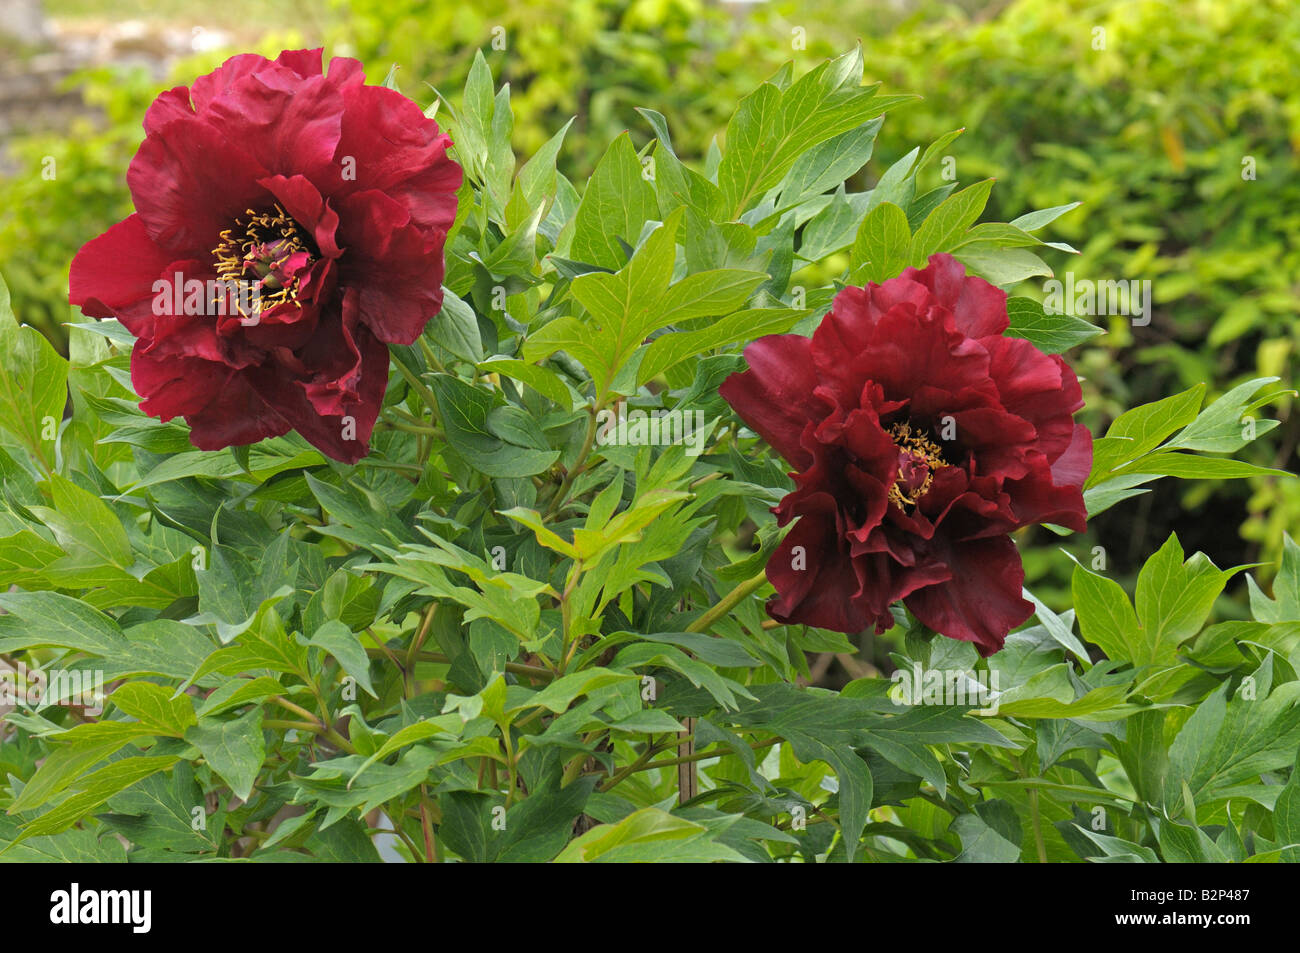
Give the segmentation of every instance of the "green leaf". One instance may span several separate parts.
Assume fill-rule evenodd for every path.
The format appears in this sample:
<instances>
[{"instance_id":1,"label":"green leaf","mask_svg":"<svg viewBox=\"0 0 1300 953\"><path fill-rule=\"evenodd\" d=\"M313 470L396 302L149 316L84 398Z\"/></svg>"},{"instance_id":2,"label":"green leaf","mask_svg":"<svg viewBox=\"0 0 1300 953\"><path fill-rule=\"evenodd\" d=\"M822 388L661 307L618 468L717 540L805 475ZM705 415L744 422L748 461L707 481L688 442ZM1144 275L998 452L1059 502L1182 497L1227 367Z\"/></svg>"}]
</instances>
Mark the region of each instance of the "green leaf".
<instances>
[{"instance_id":1,"label":"green leaf","mask_svg":"<svg viewBox=\"0 0 1300 953\"><path fill-rule=\"evenodd\" d=\"M1271 771L1293 764L1300 746L1300 683L1287 682L1272 689L1272 658L1270 654L1251 677L1250 687L1254 697L1242 697L1240 690L1230 702L1227 698L1227 684L1198 705L1169 748L1169 770L1165 778L1164 801L1166 808L1183 802L1182 787L1185 783L1200 807L1205 808L1236 786L1258 777L1262 772Z\"/></svg>"},{"instance_id":2,"label":"green leaf","mask_svg":"<svg viewBox=\"0 0 1300 953\"><path fill-rule=\"evenodd\" d=\"M1123 839L1100 833L1079 825L1072 826L1099 847L1102 853L1098 855L1084 856L1085 861L1103 858L1110 862L1158 863L1160 859L1151 849Z\"/></svg>"},{"instance_id":3,"label":"green leaf","mask_svg":"<svg viewBox=\"0 0 1300 953\"><path fill-rule=\"evenodd\" d=\"M1197 553L1184 563L1182 548L1175 534L1171 534L1163 546L1146 562L1138 576L1135 597L1137 616L1142 626L1140 655L1131 659L1136 664L1169 664L1174 662L1178 645L1200 632L1216 600L1234 571L1219 571L1203 553Z\"/></svg>"},{"instance_id":4,"label":"green leaf","mask_svg":"<svg viewBox=\"0 0 1300 953\"><path fill-rule=\"evenodd\" d=\"M909 263L912 237L906 214L901 208L890 202L881 202L863 219L850 253L850 263L855 279L880 283L899 274Z\"/></svg>"},{"instance_id":5,"label":"green leaf","mask_svg":"<svg viewBox=\"0 0 1300 953\"><path fill-rule=\"evenodd\" d=\"M1161 452L1147 455L1138 460L1117 468L1111 472L1122 475L1139 472L1188 479L1231 479L1255 476L1291 476L1289 471L1259 466L1240 460L1172 452Z\"/></svg>"},{"instance_id":6,"label":"green leaf","mask_svg":"<svg viewBox=\"0 0 1300 953\"><path fill-rule=\"evenodd\" d=\"M447 716L425 719L403 727L390 737L368 758L360 765L349 781L349 785L374 763L404 748L439 734L456 734L462 722L459 715L453 713Z\"/></svg>"},{"instance_id":7,"label":"green leaf","mask_svg":"<svg viewBox=\"0 0 1300 953\"><path fill-rule=\"evenodd\" d=\"M0 426L14 435L40 461L48 473L55 463L55 438L61 421L67 396L68 364L35 328L19 325L12 310L8 288L0 277Z\"/></svg>"},{"instance_id":8,"label":"green leaf","mask_svg":"<svg viewBox=\"0 0 1300 953\"><path fill-rule=\"evenodd\" d=\"M1250 588L1250 603L1253 616L1261 622L1277 623L1293 621L1300 621L1300 547L1289 534L1283 533L1283 554L1278 572L1273 581L1273 598L1269 599L1260 591L1253 578L1248 577Z\"/></svg>"},{"instance_id":9,"label":"green leaf","mask_svg":"<svg viewBox=\"0 0 1300 953\"><path fill-rule=\"evenodd\" d=\"M1197 827L1180 824L1167 820L1160 823L1159 842L1163 859L1168 863L1224 863L1227 859L1206 833Z\"/></svg>"},{"instance_id":10,"label":"green leaf","mask_svg":"<svg viewBox=\"0 0 1300 953\"><path fill-rule=\"evenodd\" d=\"M931 255L938 252L950 250L961 236L975 223L987 203L993 184L993 179L987 179L955 193L940 204L925 220L912 237L909 254L909 263L916 267L923 267Z\"/></svg>"},{"instance_id":11,"label":"green leaf","mask_svg":"<svg viewBox=\"0 0 1300 953\"><path fill-rule=\"evenodd\" d=\"M493 862L501 863L541 863L555 858L572 836L574 822L581 813L597 779L589 776L557 790L537 791L507 811L505 831L494 842Z\"/></svg>"},{"instance_id":12,"label":"green leaf","mask_svg":"<svg viewBox=\"0 0 1300 953\"><path fill-rule=\"evenodd\" d=\"M775 308L759 308L739 311L719 319L703 329L666 334L655 339L649 346L639 368L637 376L638 383L643 384L667 370L692 357L740 342L753 340L766 335L786 333L799 321L810 313L806 310Z\"/></svg>"},{"instance_id":13,"label":"green leaf","mask_svg":"<svg viewBox=\"0 0 1300 953\"><path fill-rule=\"evenodd\" d=\"M102 657L106 680L128 676L150 675L176 679L186 679L214 649L212 641L193 628L177 621L163 618L141 623L131 627L123 633L124 643Z\"/></svg>"},{"instance_id":14,"label":"green leaf","mask_svg":"<svg viewBox=\"0 0 1300 953\"><path fill-rule=\"evenodd\" d=\"M1045 226L1064 214L1079 206L1081 202L1074 202L1068 204L1031 212L1012 220L1009 224L1028 232L1033 232Z\"/></svg>"},{"instance_id":15,"label":"green leaf","mask_svg":"<svg viewBox=\"0 0 1300 953\"><path fill-rule=\"evenodd\" d=\"M1233 388L1211 403L1189 424L1164 445L1163 449L1172 450L1177 449L1216 452L1233 452L1249 442L1242 417L1252 408L1251 399L1262 386L1278 381L1277 377L1263 377L1247 381ZM1253 428L1256 436L1269 431L1280 422L1275 420L1262 420ZM1270 395L1267 400L1277 395Z\"/></svg>"},{"instance_id":16,"label":"green leaf","mask_svg":"<svg viewBox=\"0 0 1300 953\"><path fill-rule=\"evenodd\" d=\"M128 568L133 562L131 547L123 526L111 509L99 498L57 474L51 474L49 481L54 508L34 507L29 508L49 527L64 550L75 556L86 553L94 556L97 563L112 565L122 569Z\"/></svg>"},{"instance_id":17,"label":"green leaf","mask_svg":"<svg viewBox=\"0 0 1300 953\"><path fill-rule=\"evenodd\" d=\"M1026 297L1008 297L1007 310L1010 323L1006 335L1027 340L1037 348L1047 354L1061 353L1095 336L1104 333L1101 329L1081 319L1066 314L1047 314L1040 303Z\"/></svg>"},{"instance_id":18,"label":"green leaf","mask_svg":"<svg viewBox=\"0 0 1300 953\"><path fill-rule=\"evenodd\" d=\"M15 651L40 646L59 646L101 656L120 654L130 649L116 623L106 615L69 596L51 592L0 592L0 608L10 615L0 617L0 651Z\"/></svg>"},{"instance_id":19,"label":"green leaf","mask_svg":"<svg viewBox=\"0 0 1300 953\"><path fill-rule=\"evenodd\" d=\"M220 809L211 816L207 814L203 791L195 781L192 766L183 760L167 775L156 773L110 798L106 806L115 813L101 815L100 820L110 829L124 836L136 847L194 854L214 855L220 846L224 825L224 812ZM196 831L194 810L200 808L203 824Z\"/></svg>"},{"instance_id":20,"label":"green leaf","mask_svg":"<svg viewBox=\"0 0 1300 953\"><path fill-rule=\"evenodd\" d=\"M621 268L626 258L618 239L631 244L635 242L645 222L657 218L658 210L654 190L642 173L642 167L628 133L623 133L615 139L597 165L586 188L576 214L569 256L581 261L611 269Z\"/></svg>"},{"instance_id":21,"label":"green leaf","mask_svg":"<svg viewBox=\"0 0 1300 953\"><path fill-rule=\"evenodd\" d=\"M625 267L616 273L592 272L573 279L572 294L590 314L590 323L568 317L549 322L525 343L524 358L534 362L560 349L584 364L593 375L598 395L604 397L634 352L653 331L692 318L729 314L741 305L768 278L765 273L731 269L708 270L689 275L670 287L676 248L676 235L685 210L678 209L660 226L652 231Z\"/></svg>"},{"instance_id":22,"label":"green leaf","mask_svg":"<svg viewBox=\"0 0 1300 953\"><path fill-rule=\"evenodd\" d=\"M1014 863L1020 859L1020 842L1012 842L977 814L960 814L951 823L949 829L959 837L962 845L962 852L954 861L961 863Z\"/></svg>"},{"instance_id":23,"label":"green leaf","mask_svg":"<svg viewBox=\"0 0 1300 953\"><path fill-rule=\"evenodd\" d=\"M1108 658L1119 661L1133 660L1145 656L1138 620L1133 608L1122 588L1112 580L1093 573L1076 564L1072 579L1072 595L1083 638L1101 647Z\"/></svg>"},{"instance_id":24,"label":"green leaf","mask_svg":"<svg viewBox=\"0 0 1300 953\"><path fill-rule=\"evenodd\" d=\"M173 690L149 682L135 682L120 686L110 695L111 700L121 711L138 719L141 724L155 733L178 737L184 736L187 729L197 723L190 697L184 693L176 694Z\"/></svg>"},{"instance_id":25,"label":"green leaf","mask_svg":"<svg viewBox=\"0 0 1300 953\"><path fill-rule=\"evenodd\" d=\"M78 791L50 810L36 818L24 827L19 840L32 836L55 834L70 827L99 807L112 796L151 775L169 768L179 760L174 755L129 757L109 764L76 781Z\"/></svg>"},{"instance_id":26,"label":"green leaf","mask_svg":"<svg viewBox=\"0 0 1300 953\"><path fill-rule=\"evenodd\" d=\"M606 668L594 667L565 675L555 680L539 693L528 698L526 702L512 706L507 713L513 713L527 708L540 707L558 713L565 711L576 698L617 683L637 679L633 673L625 671L614 671Z\"/></svg>"},{"instance_id":27,"label":"green leaf","mask_svg":"<svg viewBox=\"0 0 1300 953\"><path fill-rule=\"evenodd\" d=\"M109 721L101 721L80 725L59 735L50 753L10 806L10 813L22 813L40 806L63 790L90 767L108 758L132 741L151 736L153 731L143 724Z\"/></svg>"},{"instance_id":28,"label":"green leaf","mask_svg":"<svg viewBox=\"0 0 1300 953\"><path fill-rule=\"evenodd\" d=\"M573 545L544 525L541 515L535 511L524 507L516 507L506 510L500 511L500 515L507 517L531 529L540 545L574 560L580 559L580 555Z\"/></svg>"},{"instance_id":29,"label":"green leaf","mask_svg":"<svg viewBox=\"0 0 1300 953\"><path fill-rule=\"evenodd\" d=\"M349 817L327 827L319 828L311 834L303 844L319 861L332 863L383 863L382 858L373 842L363 819Z\"/></svg>"},{"instance_id":30,"label":"green leaf","mask_svg":"<svg viewBox=\"0 0 1300 953\"><path fill-rule=\"evenodd\" d=\"M508 443L488 428L488 417L496 403L492 394L451 375L437 374L429 380L438 405L440 418L446 430L449 444L473 468L491 477L524 477L543 472L559 458L559 451L546 451Z\"/></svg>"},{"instance_id":31,"label":"green leaf","mask_svg":"<svg viewBox=\"0 0 1300 953\"><path fill-rule=\"evenodd\" d=\"M1023 248L1007 248L974 243L957 248L953 253L954 257L965 265L968 270L1001 288L1006 288L1033 276L1051 276L1052 270L1038 255Z\"/></svg>"},{"instance_id":32,"label":"green leaf","mask_svg":"<svg viewBox=\"0 0 1300 953\"><path fill-rule=\"evenodd\" d=\"M322 649L338 661L347 675L355 679L368 694L377 698L370 676L370 659L359 639L348 626L338 620L328 620L316 630L310 640L310 644Z\"/></svg>"},{"instance_id":33,"label":"green leaf","mask_svg":"<svg viewBox=\"0 0 1300 953\"><path fill-rule=\"evenodd\" d=\"M443 307L436 317L427 324L425 332L431 341L457 357L472 363L479 361L483 356L481 337L476 315L471 307L452 291L443 288Z\"/></svg>"},{"instance_id":34,"label":"green leaf","mask_svg":"<svg viewBox=\"0 0 1300 953\"><path fill-rule=\"evenodd\" d=\"M527 385L565 410L571 409L574 402L572 393L560 377L546 368L515 359L494 356L478 363L478 367L481 372L503 374Z\"/></svg>"},{"instance_id":35,"label":"green leaf","mask_svg":"<svg viewBox=\"0 0 1300 953\"><path fill-rule=\"evenodd\" d=\"M1277 842L1287 845L1282 856L1283 862L1295 863L1300 861L1300 840L1300 764L1292 768L1289 780L1275 803L1273 817Z\"/></svg>"},{"instance_id":36,"label":"green leaf","mask_svg":"<svg viewBox=\"0 0 1300 953\"><path fill-rule=\"evenodd\" d=\"M883 118L877 118L817 144L798 157L781 184L780 208L791 208L805 200L837 186L860 170L870 160L876 136L883 123Z\"/></svg>"},{"instance_id":37,"label":"green leaf","mask_svg":"<svg viewBox=\"0 0 1300 953\"><path fill-rule=\"evenodd\" d=\"M225 682L211 693L204 701L197 713L198 718L209 718L248 704L259 702L267 698L284 695L287 691L277 679L267 676L260 676L252 679L234 678Z\"/></svg>"},{"instance_id":38,"label":"green leaf","mask_svg":"<svg viewBox=\"0 0 1300 953\"><path fill-rule=\"evenodd\" d=\"M743 861L744 857L730 848L714 841L708 828L652 807L647 807L633 812L617 823L600 825L572 840L556 858L555 862L690 862Z\"/></svg>"},{"instance_id":39,"label":"green leaf","mask_svg":"<svg viewBox=\"0 0 1300 953\"><path fill-rule=\"evenodd\" d=\"M1085 489L1094 486L1119 465L1136 460L1153 450L1172 434L1192 421L1195 417L1203 399L1205 384L1198 384L1182 393L1128 410L1114 420L1104 438L1094 441L1094 462Z\"/></svg>"},{"instance_id":40,"label":"green leaf","mask_svg":"<svg viewBox=\"0 0 1300 953\"><path fill-rule=\"evenodd\" d=\"M1022 596L1033 603L1037 617L1051 637L1064 648L1072 653L1081 662L1085 669L1091 666L1090 659L1084 647L1073 634L1069 625L1027 590L1023 590Z\"/></svg>"},{"instance_id":41,"label":"green leaf","mask_svg":"<svg viewBox=\"0 0 1300 953\"><path fill-rule=\"evenodd\" d=\"M722 210L729 220L737 220L762 194L782 180L801 155L816 145L848 131L913 97L876 97L876 87L860 87L862 67L861 50L856 50L814 68L783 90L768 81L742 100L726 127L726 150L719 165L717 181L722 194Z\"/></svg>"},{"instance_id":42,"label":"green leaf","mask_svg":"<svg viewBox=\"0 0 1300 953\"><path fill-rule=\"evenodd\" d=\"M225 546L212 546L209 551L206 568L196 573L199 614L188 621L192 623L209 623L215 625L221 642L228 642L247 630L257 616L268 603L273 604L291 593L295 575L293 569L284 569L283 564L288 538L283 534L268 551L258 571L239 551ZM284 583L273 591L266 591L275 582ZM282 568L272 573L278 562Z\"/></svg>"},{"instance_id":43,"label":"green leaf","mask_svg":"<svg viewBox=\"0 0 1300 953\"><path fill-rule=\"evenodd\" d=\"M506 210L506 220L508 225L513 228L531 216L532 210L541 206L548 209L556 194L556 159L566 134L574 120L570 118L519 170L511 200Z\"/></svg>"},{"instance_id":44,"label":"green leaf","mask_svg":"<svg viewBox=\"0 0 1300 953\"><path fill-rule=\"evenodd\" d=\"M247 801L266 755L265 742L262 729L262 708L254 708L246 714L231 720L220 720L210 717L203 718L186 732L185 739L195 745L211 767L229 785L235 796Z\"/></svg>"},{"instance_id":45,"label":"green leaf","mask_svg":"<svg viewBox=\"0 0 1300 953\"><path fill-rule=\"evenodd\" d=\"M12 818L0 817L0 863L126 863L125 846L115 838L101 838L98 831L86 830L67 830L56 835L29 837L16 845L13 840L20 835L17 823Z\"/></svg>"}]
</instances>

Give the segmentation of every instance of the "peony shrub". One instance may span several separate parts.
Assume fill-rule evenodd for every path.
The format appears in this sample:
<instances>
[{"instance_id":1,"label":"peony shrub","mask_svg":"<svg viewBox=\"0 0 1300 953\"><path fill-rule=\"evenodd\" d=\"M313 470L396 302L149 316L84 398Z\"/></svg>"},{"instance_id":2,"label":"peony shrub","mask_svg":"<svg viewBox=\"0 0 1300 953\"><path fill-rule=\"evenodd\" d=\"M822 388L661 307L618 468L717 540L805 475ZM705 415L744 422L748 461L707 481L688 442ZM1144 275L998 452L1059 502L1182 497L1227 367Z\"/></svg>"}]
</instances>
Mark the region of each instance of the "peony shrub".
<instances>
[{"instance_id":1,"label":"peony shrub","mask_svg":"<svg viewBox=\"0 0 1300 953\"><path fill-rule=\"evenodd\" d=\"M13 316L0 289L0 610L3 705L0 859L118 861L1191 861L1296 859L1300 732L1300 550L1289 539L1271 590L1170 540L1139 566L1122 566L1087 537L1089 522L1172 479L1290 478L1230 456L1271 431L1276 379L1249 380L1205 406L1203 385L1124 412L1096 435L1075 418L1086 393L1064 353L1101 330L1014 291L1074 249L1037 235L1074 206L1029 211L1010 223L979 222L993 182L933 181L948 138L910 152L865 192L847 190L893 110L913 100L863 85L860 50L796 73L787 66L743 100L700 168L674 155L669 118L643 108L644 125L614 138L586 183L555 171L567 126L521 164L512 150L510 96L477 57L461 97L420 106L390 87L367 84L356 61L305 51L242 57L159 97L144 117L146 137L126 173L136 212L84 246L72 264L69 298L78 308L67 361ZM1022 558L1072 565L1068 601L1026 591ZM1222 592L1245 578L1251 618L1219 618Z\"/></svg>"}]
</instances>

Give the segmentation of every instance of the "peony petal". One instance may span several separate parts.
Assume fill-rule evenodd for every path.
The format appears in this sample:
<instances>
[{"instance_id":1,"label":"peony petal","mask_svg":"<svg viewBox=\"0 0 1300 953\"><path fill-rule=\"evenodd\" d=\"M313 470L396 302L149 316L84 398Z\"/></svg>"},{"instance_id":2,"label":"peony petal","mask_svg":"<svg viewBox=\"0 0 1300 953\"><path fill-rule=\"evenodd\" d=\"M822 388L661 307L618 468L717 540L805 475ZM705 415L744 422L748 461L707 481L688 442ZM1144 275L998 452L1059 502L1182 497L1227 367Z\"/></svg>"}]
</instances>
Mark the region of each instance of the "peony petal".
<instances>
[{"instance_id":1,"label":"peony petal","mask_svg":"<svg viewBox=\"0 0 1300 953\"><path fill-rule=\"evenodd\" d=\"M845 353L841 348L842 337L830 321L824 321L812 337L812 354L819 376L833 386L846 403L857 400L867 380L877 383L889 401L913 400L912 414L919 412L914 403L919 389L926 385L936 392L961 396L960 406L997 403L997 391L989 377L989 357L983 346L948 329L943 314L916 311L909 305L900 305L881 315L869 329L863 348L855 353ZM951 412L951 401L941 401L950 405L943 412Z\"/></svg>"},{"instance_id":2,"label":"peony petal","mask_svg":"<svg viewBox=\"0 0 1300 953\"><path fill-rule=\"evenodd\" d=\"M308 50L285 50L278 56L274 62L291 70L304 79L323 76L323 48L316 48Z\"/></svg>"},{"instance_id":3,"label":"peony petal","mask_svg":"<svg viewBox=\"0 0 1300 953\"><path fill-rule=\"evenodd\" d=\"M1005 486L1013 501L1014 511L1021 526L1039 523L1052 523L1081 532L1086 531L1086 510L1079 483L1059 485L1054 482L1052 471L1044 455L1036 453L1030 458L1030 470L1023 479L1008 481Z\"/></svg>"},{"instance_id":4,"label":"peony petal","mask_svg":"<svg viewBox=\"0 0 1300 953\"><path fill-rule=\"evenodd\" d=\"M175 119L193 118L195 114L191 104L189 87L178 86L160 93L147 109L144 121L144 128L147 135L155 133L166 123Z\"/></svg>"},{"instance_id":5,"label":"peony petal","mask_svg":"<svg viewBox=\"0 0 1300 953\"><path fill-rule=\"evenodd\" d=\"M191 441L201 450L219 450L227 447L251 444L286 433L290 428L288 421L274 408L270 407L252 386L247 374L233 374L222 388L210 394L210 401L198 413L187 415L186 419L191 428Z\"/></svg>"},{"instance_id":6,"label":"peony petal","mask_svg":"<svg viewBox=\"0 0 1300 953\"><path fill-rule=\"evenodd\" d=\"M360 290L359 317L384 343L409 344L417 339L425 326L441 310L444 261L440 246L432 246L401 205L381 192L369 191L352 194L339 202L339 242L347 252L340 261L339 284Z\"/></svg>"},{"instance_id":7,"label":"peony petal","mask_svg":"<svg viewBox=\"0 0 1300 953\"><path fill-rule=\"evenodd\" d=\"M801 444L802 435L811 422L826 417L827 409L814 395L818 382L817 372L812 362L810 340L798 335L770 335L754 341L743 350L748 371L729 375L719 388L720 394L744 421L796 469L805 469L813 463L812 455Z\"/></svg>"},{"instance_id":8,"label":"peony petal","mask_svg":"<svg viewBox=\"0 0 1300 953\"><path fill-rule=\"evenodd\" d=\"M239 144L268 172L287 176L304 175L315 181L326 181L337 174L338 166L334 158L339 139L344 102L342 93L324 76L317 75L305 79L287 67L271 65L235 82L224 95L211 103L205 118L221 130L230 141Z\"/></svg>"},{"instance_id":9,"label":"peony petal","mask_svg":"<svg viewBox=\"0 0 1300 953\"><path fill-rule=\"evenodd\" d=\"M944 636L974 643L981 655L986 657L1001 649L1010 630L1024 622L1033 611L1033 605L1021 597L1024 574L1019 554L1010 537L1002 536L953 543L942 535L931 541L930 555L951 570L951 581L918 589L904 600L906 606L925 625Z\"/></svg>"},{"instance_id":10,"label":"peony petal","mask_svg":"<svg viewBox=\"0 0 1300 953\"><path fill-rule=\"evenodd\" d=\"M1007 294L983 279L967 274L963 265L949 254L933 254L925 269L908 268L900 275L900 279L910 279L932 289L934 302L950 312L955 329L966 336L976 338L1002 334L1009 325L1006 306Z\"/></svg>"},{"instance_id":11,"label":"peony petal","mask_svg":"<svg viewBox=\"0 0 1300 953\"><path fill-rule=\"evenodd\" d=\"M862 582L855 571L854 562L841 547L835 499L826 493L809 502L809 510L790 531L768 561L766 573L778 593L768 604L769 615L785 624L804 624L855 634L880 623L880 618L866 612L855 596L861 589Z\"/></svg>"},{"instance_id":12,"label":"peony petal","mask_svg":"<svg viewBox=\"0 0 1300 953\"><path fill-rule=\"evenodd\" d=\"M336 235L339 224L339 217L325 200L314 184L306 177L301 175L285 176L278 175L261 179L258 184L271 193L287 213L305 230L311 234L322 256L331 259L338 258L342 253L337 243Z\"/></svg>"},{"instance_id":13,"label":"peony petal","mask_svg":"<svg viewBox=\"0 0 1300 953\"><path fill-rule=\"evenodd\" d=\"M287 372L283 362L269 364L250 374L253 385L266 402L276 409L302 436L328 456L352 464L367 454L371 435L387 385L389 357L387 348L359 321L356 291L345 297L342 314L322 315L321 327L315 339L297 355L295 363L308 371L300 377Z\"/></svg>"},{"instance_id":14,"label":"peony petal","mask_svg":"<svg viewBox=\"0 0 1300 953\"><path fill-rule=\"evenodd\" d=\"M229 58L219 67L211 73L199 77L191 84L191 96L196 112L203 112L217 99L227 94L231 87L241 80L272 65L270 60L258 54L239 54Z\"/></svg>"},{"instance_id":15,"label":"peony petal","mask_svg":"<svg viewBox=\"0 0 1300 953\"><path fill-rule=\"evenodd\" d=\"M429 237L441 241L455 219L462 170L446 153L451 139L409 99L388 88L358 85L347 90L337 155L352 160L345 165L340 161L333 179L321 186L330 194L340 197L372 189L381 191L404 207L412 221Z\"/></svg>"},{"instance_id":16,"label":"peony petal","mask_svg":"<svg viewBox=\"0 0 1300 953\"><path fill-rule=\"evenodd\" d=\"M173 257L211 258L211 250L218 244L220 232L232 225L248 208L264 204L270 196L256 182L268 173L242 149L235 147L213 127L199 118L177 118L165 123L145 139L129 166L127 180L136 209L150 238L161 247L173 251Z\"/></svg>"},{"instance_id":17,"label":"peony petal","mask_svg":"<svg viewBox=\"0 0 1300 953\"><path fill-rule=\"evenodd\" d=\"M1058 485L1082 487L1090 474L1093 457L1093 438L1088 428L1081 424L1076 424L1074 428L1071 443L1063 453L1051 465L1052 480Z\"/></svg>"},{"instance_id":18,"label":"peony petal","mask_svg":"<svg viewBox=\"0 0 1300 953\"><path fill-rule=\"evenodd\" d=\"M134 213L80 249L72 261L69 278L69 298L72 304L80 306L87 315L100 318L117 316L134 334L139 335L148 326L155 294L154 283L168 276L172 257L150 238L139 215Z\"/></svg>"},{"instance_id":19,"label":"peony petal","mask_svg":"<svg viewBox=\"0 0 1300 953\"><path fill-rule=\"evenodd\" d=\"M164 421L199 413L226 387L235 372L223 364L194 357L160 356L150 353L146 348L137 348L131 354L132 387L142 398L141 411Z\"/></svg>"},{"instance_id":20,"label":"peony petal","mask_svg":"<svg viewBox=\"0 0 1300 953\"><path fill-rule=\"evenodd\" d=\"M981 341L990 354L990 374L997 385L1002 405L1010 412L1030 422L1037 432L1036 447L1052 461L1071 443L1074 425L1071 415L1083 405L1081 391L1076 376L1059 356L1046 356L1025 339L995 337Z\"/></svg>"}]
</instances>

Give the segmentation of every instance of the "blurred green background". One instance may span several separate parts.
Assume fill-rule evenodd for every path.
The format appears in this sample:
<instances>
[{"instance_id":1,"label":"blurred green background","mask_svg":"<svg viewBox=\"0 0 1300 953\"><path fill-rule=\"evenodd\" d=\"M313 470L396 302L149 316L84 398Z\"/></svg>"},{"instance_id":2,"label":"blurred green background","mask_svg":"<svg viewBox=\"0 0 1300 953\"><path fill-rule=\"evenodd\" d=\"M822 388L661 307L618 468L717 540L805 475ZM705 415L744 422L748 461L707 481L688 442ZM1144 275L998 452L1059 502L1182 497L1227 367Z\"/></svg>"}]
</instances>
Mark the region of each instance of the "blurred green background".
<instances>
[{"instance_id":1,"label":"blurred green background","mask_svg":"<svg viewBox=\"0 0 1300 953\"><path fill-rule=\"evenodd\" d=\"M925 99L889 115L857 188L866 188L898 157L958 127L966 130L946 151L961 182L997 177L987 220L1010 220L1028 210L1083 201L1050 229L1082 254L1047 253L1053 268L1086 279L1150 279L1155 303L1150 327L1133 328L1126 317L1109 318L1108 334L1073 355L1089 400L1084 419L1098 433L1118 411L1206 381L1211 398L1251 376L1276 376L1292 387L1300 327L1300 82L1300 11L1293 0L1184 0L1088 3L1066 0L946 4L892 0L720 3L695 0L549 0L253 2L45 0L43 30L0 38L0 262L19 316L62 345L68 263L78 247L131 210L124 180L145 107L157 91L208 70L232 52L324 44L329 52L362 58L374 83L396 65L399 88L426 106L437 88L455 97L476 49L484 49L495 75L511 83L516 153L529 155L574 116L560 159L561 171L580 183L613 135L630 128L639 147L652 133L633 107L650 106L667 116L678 155L699 160L741 96L789 59L800 69L861 42L869 78ZM1261 479L1217 484L1171 482L1098 518L1086 543L1106 545L1116 575L1128 575L1176 527L1187 551L1204 550L1221 566L1277 559L1282 531L1300 528L1300 481ZM1286 397L1261 409L1285 423L1242 454L1261 464L1295 470L1300 418ZM1030 581L1060 595L1066 576L1046 567L1052 545L1025 547ZM1017 292L1042 297L1042 283L1026 282Z\"/></svg>"}]
</instances>

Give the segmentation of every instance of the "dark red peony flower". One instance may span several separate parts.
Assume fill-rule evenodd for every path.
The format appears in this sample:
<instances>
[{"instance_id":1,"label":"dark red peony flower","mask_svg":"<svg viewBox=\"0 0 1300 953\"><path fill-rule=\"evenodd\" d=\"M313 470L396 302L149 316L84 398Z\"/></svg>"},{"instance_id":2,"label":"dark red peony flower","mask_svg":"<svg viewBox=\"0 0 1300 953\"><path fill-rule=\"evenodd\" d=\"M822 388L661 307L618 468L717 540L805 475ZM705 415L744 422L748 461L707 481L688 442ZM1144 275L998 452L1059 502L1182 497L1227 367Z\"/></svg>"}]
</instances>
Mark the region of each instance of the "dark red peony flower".
<instances>
[{"instance_id":1,"label":"dark red peony flower","mask_svg":"<svg viewBox=\"0 0 1300 953\"><path fill-rule=\"evenodd\" d=\"M390 89L366 85L359 61L335 57L323 75L321 51L285 51L274 62L252 54L234 56L212 73L160 94L146 113L144 139L126 174L136 212L81 249L71 266L70 299L92 317L117 317L138 339L132 355L132 380L144 411L161 419L186 418L196 447L207 450L251 443L295 429L331 457L353 463L365 455L388 379L387 343L410 344L441 307L445 236L455 216L462 169L445 155L450 140L414 103Z\"/></svg>"},{"instance_id":2,"label":"dark red peony flower","mask_svg":"<svg viewBox=\"0 0 1300 953\"><path fill-rule=\"evenodd\" d=\"M1083 531L1086 519L1081 487L1091 467L1091 435L1071 417L1083 404L1077 377L1061 357L1044 355L1025 340L1002 336L1008 325L1005 292L973 276L949 255L934 255L925 270L909 269L885 283L844 289L812 337L773 335L751 343L744 352L750 370L729 376L719 390L743 419L794 466L796 487L774 510L781 525L800 518L768 562L767 575L777 591L768 612L782 623L802 623L853 634L872 626L878 634L893 625L888 606L899 598L923 624L946 636L973 642L985 657L1000 649L1009 630L1028 619L1033 606L1021 597L1024 570L1009 531L1044 521Z\"/></svg>"}]
</instances>

